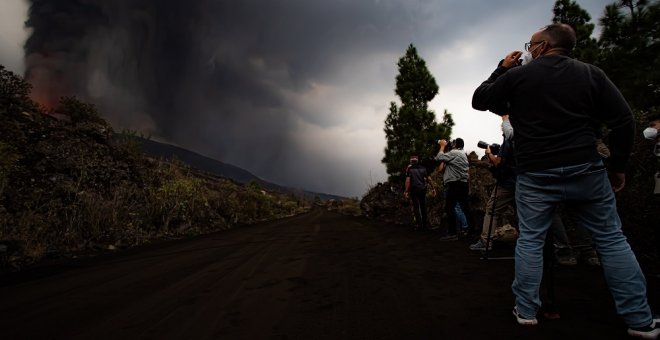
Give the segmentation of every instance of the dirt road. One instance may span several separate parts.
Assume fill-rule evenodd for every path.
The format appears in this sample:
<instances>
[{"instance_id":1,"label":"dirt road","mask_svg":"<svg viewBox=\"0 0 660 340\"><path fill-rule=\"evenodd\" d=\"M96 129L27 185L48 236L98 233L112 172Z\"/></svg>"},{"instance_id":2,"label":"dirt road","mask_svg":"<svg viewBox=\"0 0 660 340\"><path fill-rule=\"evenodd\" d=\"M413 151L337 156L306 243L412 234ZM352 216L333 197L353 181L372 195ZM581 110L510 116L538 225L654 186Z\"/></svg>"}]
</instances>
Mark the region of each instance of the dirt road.
<instances>
[{"instance_id":1,"label":"dirt road","mask_svg":"<svg viewBox=\"0 0 660 340\"><path fill-rule=\"evenodd\" d=\"M46 265L19 275L5 275L0 282L0 338L5 339L626 339L625 325L617 318L600 269L581 266L555 269L558 303L563 317L559 320L540 320L540 325L531 329L518 326L511 315L513 297L510 290L513 268L512 260L480 260L463 241L441 242L437 233L414 233L403 228L317 210L306 215L242 228L185 241L172 242L89 260Z\"/></svg>"}]
</instances>

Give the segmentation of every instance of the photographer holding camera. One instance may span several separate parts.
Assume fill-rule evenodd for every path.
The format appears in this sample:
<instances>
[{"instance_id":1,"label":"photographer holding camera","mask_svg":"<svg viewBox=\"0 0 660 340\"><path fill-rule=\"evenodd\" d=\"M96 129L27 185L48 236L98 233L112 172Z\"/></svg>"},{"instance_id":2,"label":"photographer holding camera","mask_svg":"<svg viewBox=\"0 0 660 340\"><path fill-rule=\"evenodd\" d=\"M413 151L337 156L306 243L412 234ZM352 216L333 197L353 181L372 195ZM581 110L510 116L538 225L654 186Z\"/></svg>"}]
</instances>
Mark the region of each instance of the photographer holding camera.
<instances>
[{"instance_id":1,"label":"photographer holding camera","mask_svg":"<svg viewBox=\"0 0 660 340\"><path fill-rule=\"evenodd\" d=\"M576 34L571 26L564 24L552 24L533 34L525 47L532 60L523 66L515 67L523 52L515 51L508 54L501 65L474 91L473 107L478 110L489 110L498 113L506 106L515 131L517 180L516 185L516 199L520 231L515 254L515 277L511 288L516 298L513 314L520 325L537 325L536 315L540 307L539 288L543 270L543 250L545 239L558 203L565 202L576 221L590 232L601 256L602 267L618 313L628 325L628 334L648 339L656 339L660 333L660 318L654 318L646 298L646 281L638 262L621 229L621 222L617 212L615 194L625 187L625 168L633 146L634 121L631 109L619 91L600 68L572 59L569 55L576 43ZM594 124L603 122L611 129L609 136L611 155L606 169L597 151Z\"/></svg>"},{"instance_id":2,"label":"photographer holding camera","mask_svg":"<svg viewBox=\"0 0 660 340\"><path fill-rule=\"evenodd\" d=\"M442 139L438 141L439 147L439 151L435 158L436 160L444 163L443 181L446 189L445 211L447 215L448 223L447 234L442 240L457 240L456 212L455 207L458 202L467 220L468 226L468 233L472 233L474 224L469 205L468 169L469 165L466 153L463 151L464 141L460 138L456 138L451 144L451 151L446 152L448 144L447 140Z\"/></svg>"},{"instance_id":3,"label":"photographer holding camera","mask_svg":"<svg viewBox=\"0 0 660 340\"><path fill-rule=\"evenodd\" d=\"M510 123L508 115L502 115L502 128L504 139L501 146L495 144L489 145L483 142L479 142L478 147L486 149L485 153L488 158L491 165L490 169L494 176L496 181L495 186L487 202L480 239L475 243L469 246L469 250L479 251L492 250L492 228L497 226L499 218L504 210L510 205L514 203L515 195L515 186L516 178L514 169L515 167L513 155L513 129Z\"/></svg>"}]
</instances>

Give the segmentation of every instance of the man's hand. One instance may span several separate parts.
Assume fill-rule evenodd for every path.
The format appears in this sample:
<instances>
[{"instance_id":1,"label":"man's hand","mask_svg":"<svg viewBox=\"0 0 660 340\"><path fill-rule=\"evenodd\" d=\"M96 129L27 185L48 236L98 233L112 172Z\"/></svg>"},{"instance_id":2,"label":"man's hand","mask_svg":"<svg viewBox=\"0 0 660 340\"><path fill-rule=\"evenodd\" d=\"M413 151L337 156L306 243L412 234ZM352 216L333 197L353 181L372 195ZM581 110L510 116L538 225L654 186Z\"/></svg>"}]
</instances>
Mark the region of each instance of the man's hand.
<instances>
[{"instance_id":1,"label":"man's hand","mask_svg":"<svg viewBox=\"0 0 660 340\"><path fill-rule=\"evenodd\" d=\"M518 61L522 55L522 51L513 51L508 54L507 55L504 59L501 66L506 68L509 69L517 65L518 65Z\"/></svg>"},{"instance_id":2,"label":"man's hand","mask_svg":"<svg viewBox=\"0 0 660 340\"><path fill-rule=\"evenodd\" d=\"M404 197L405 199L409 199L409 192L405 191L404 193Z\"/></svg>"},{"instance_id":3,"label":"man's hand","mask_svg":"<svg viewBox=\"0 0 660 340\"><path fill-rule=\"evenodd\" d=\"M443 139L440 139L438 143L442 149L443 148L446 147L447 143L448 144L447 140Z\"/></svg>"},{"instance_id":4,"label":"man's hand","mask_svg":"<svg viewBox=\"0 0 660 340\"><path fill-rule=\"evenodd\" d=\"M624 188L625 184L625 173L617 173L609 172L608 174L611 185L615 193L620 191Z\"/></svg>"}]
</instances>

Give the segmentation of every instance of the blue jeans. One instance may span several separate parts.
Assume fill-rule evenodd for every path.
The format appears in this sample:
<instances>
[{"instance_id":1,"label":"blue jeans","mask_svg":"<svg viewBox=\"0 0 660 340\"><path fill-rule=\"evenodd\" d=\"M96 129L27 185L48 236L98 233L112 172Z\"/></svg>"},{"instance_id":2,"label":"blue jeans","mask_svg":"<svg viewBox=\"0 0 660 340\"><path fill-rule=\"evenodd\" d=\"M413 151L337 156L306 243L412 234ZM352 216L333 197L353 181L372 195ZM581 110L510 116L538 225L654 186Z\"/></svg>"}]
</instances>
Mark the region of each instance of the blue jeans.
<instances>
[{"instance_id":1,"label":"blue jeans","mask_svg":"<svg viewBox=\"0 0 660 340\"><path fill-rule=\"evenodd\" d=\"M469 204L469 188L467 182L455 181L451 182L445 183L446 192L445 207L445 211L447 215L448 224L447 235L457 235L456 211L455 208L456 204L459 204L462 211L466 218L468 227L468 232L472 232L474 224Z\"/></svg>"},{"instance_id":2,"label":"blue jeans","mask_svg":"<svg viewBox=\"0 0 660 340\"><path fill-rule=\"evenodd\" d=\"M468 231L468 226L467 219L460 206L461 205L457 203L455 206L456 221L458 228L462 231Z\"/></svg>"},{"instance_id":3,"label":"blue jeans","mask_svg":"<svg viewBox=\"0 0 660 340\"><path fill-rule=\"evenodd\" d=\"M546 233L551 224L557 203L565 202L569 213L575 221L591 233L593 240L600 255L606 281L613 296L617 312L630 327L642 327L652 323L652 315L646 297L646 282L635 256L622 232L614 195L602 162L597 162L519 174L516 189L516 198L520 232L515 251L515 277L512 287L519 313L526 318L534 318L541 305L539 291L543 268L543 249Z\"/></svg>"}]
</instances>

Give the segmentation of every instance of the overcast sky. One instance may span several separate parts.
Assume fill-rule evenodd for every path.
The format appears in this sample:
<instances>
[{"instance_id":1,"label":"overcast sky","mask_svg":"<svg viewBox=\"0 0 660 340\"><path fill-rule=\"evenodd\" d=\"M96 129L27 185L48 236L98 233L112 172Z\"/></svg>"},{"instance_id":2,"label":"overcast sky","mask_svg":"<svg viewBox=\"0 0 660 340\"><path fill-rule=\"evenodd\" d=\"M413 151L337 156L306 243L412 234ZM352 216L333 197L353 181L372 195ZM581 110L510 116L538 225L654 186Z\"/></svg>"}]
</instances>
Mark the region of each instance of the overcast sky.
<instances>
[{"instance_id":1,"label":"overcast sky","mask_svg":"<svg viewBox=\"0 0 660 340\"><path fill-rule=\"evenodd\" d=\"M452 138L463 137L468 151L484 152L476 147L477 141L501 142L500 117L471 109L471 97L475 88L488 77L500 59L511 50L521 50L534 31L551 22L554 1L418 0L243 0L160 0L87 0L82 2L70 0L1 0L0 5L0 63L22 75L26 70L41 99L72 93L96 104L115 130L132 129L246 169L264 179L287 186L347 196L362 196L370 186L386 179L385 167L380 163L385 145L383 129L390 101L398 101L394 91L397 61L412 42L438 82L440 93L430 104L440 122L445 109L452 113L455 123ZM610 0L578 0L596 23ZM35 7L25 29L30 4ZM24 45L31 35L25 55Z\"/></svg>"}]
</instances>

